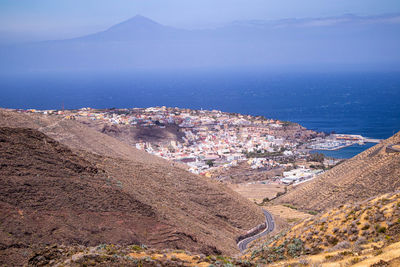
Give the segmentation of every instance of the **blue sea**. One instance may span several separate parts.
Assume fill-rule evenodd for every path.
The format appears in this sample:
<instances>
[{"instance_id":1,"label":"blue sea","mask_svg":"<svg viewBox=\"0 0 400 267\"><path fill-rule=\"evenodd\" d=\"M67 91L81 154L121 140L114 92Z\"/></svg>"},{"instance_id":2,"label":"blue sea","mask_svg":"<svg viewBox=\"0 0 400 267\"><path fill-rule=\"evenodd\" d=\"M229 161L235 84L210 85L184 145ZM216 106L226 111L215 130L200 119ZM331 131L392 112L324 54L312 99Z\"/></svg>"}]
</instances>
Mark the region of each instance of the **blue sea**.
<instances>
[{"instance_id":1,"label":"blue sea","mask_svg":"<svg viewBox=\"0 0 400 267\"><path fill-rule=\"evenodd\" d=\"M256 115L297 122L308 128L319 131L354 134L358 134L373 138L388 138L400 129L400 72L371 72L289 73L276 73L250 70L246 71L229 70L199 71L175 71L165 72L136 71L120 73L57 72L33 72L29 73L0 75L0 107L11 108L61 109L63 105L67 109L86 107L101 108L121 108L163 106L197 109L216 109L224 111ZM337 157L348 158L362 151L371 145L350 147L342 150L324 153Z\"/></svg>"}]
</instances>

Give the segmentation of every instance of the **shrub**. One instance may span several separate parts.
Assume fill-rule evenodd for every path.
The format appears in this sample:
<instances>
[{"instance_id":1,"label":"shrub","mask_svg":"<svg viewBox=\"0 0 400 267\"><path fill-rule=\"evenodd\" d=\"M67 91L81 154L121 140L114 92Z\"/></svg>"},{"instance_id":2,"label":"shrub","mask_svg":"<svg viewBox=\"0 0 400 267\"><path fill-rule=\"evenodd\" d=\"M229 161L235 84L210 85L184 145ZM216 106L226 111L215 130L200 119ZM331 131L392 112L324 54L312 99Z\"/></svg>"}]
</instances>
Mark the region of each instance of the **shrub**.
<instances>
[{"instance_id":1,"label":"shrub","mask_svg":"<svg viewBox=\"0 0 400 267\"><path fill-rule=\"evenodd\" d=\"M296 257L300 256L300 255L303 250L303 241L300 239L296 238L292 240L292 242L287 245L288 254L292 257Z\"/></svg>"},{"instance_id":2,"label":"shrub","mask_svg":"<svg viewBox=\"0 0 400 267\"><path fill-rule=\"evenodd\" d=\"M355 241L357 238L357 236L353 236L355 235L351 236L350 235L349 239L351 242Z\"/></svg>"},{"instance_id":3,"label":"shrub","mask_svg":"<svg viewBox=\"0 0 400 267\"><path fill-rule=\"evenodd\" d=\"M297 210L298 209L294 206L290 204L283 204L283 206L293 209Z\"/></svg>"},{"instance_id":4,"label":"shrub","mask_svg":"<svg viewBox=\"0 0 400 267\"><path fill-rule=\"evenodd\" d=\"M343 241L341 242L340 242L334 246L335 251L336 250L347 249L351 247L351 244L347 241Z\"/></svg>"},{"instance_id":5,"label":"shrub","mask_svg":"<svg viewBox=\"0 0 400 267\"><path fill-rule=\"evenodd\" d=\"M342 260L344 257L344 256L340 254L335 254L337 255L329 255L325 256L325 260L328 261L333 261L333 262Z\"/></svg>"},{"instance_id":6,"label":"shrub","mask_svg":"<svg viewBox=\"0 0 400 267\"><path fill-rule=\"evenodd\" d=\"M345 251L338 253L343 256L355 255L354 254L354 253L350 251Z\"/></svg>"},{"instance_id":7,"label":"shrub","mask_svg":"<svg viewBox=\"0 0 400 267\"><path fill-rule=\"evenodd\" d=\"M133 245L129 247L131 248L129 249L132 249L134 251L142 251L143 249L141 246L137 245Z\"/></svg>"},{"instance_id":8,"label":"shrub","mask_svg":"<svg viewBox=\"0 0 400 267\"><path fill-rule=\"evenodd\" d=\"M301 265L305 266L309 266L309 261L306 259L301 259L301 261L300 259L298 263Z\"/></svg>"},{"instance_id":9,"label":"shrub","mask_svg":"<svg viewBox=\"0 0 400 267\"><path fill-rule=\"evenodd\" d=\"M386 231L386 227L378 225L377 224L376 229L377 233L385 233Z\"/></svg>"},{"instance_id":10,"label":"shrub","mask_svg":"<svg viewBox=\"0 0 400 267\"><path fill-rule=\"evenodd\" d=\"M365 223L361 229L363 230L366 230L370 228L370 226L367 222L366 225Z\"/></svg>"},{"instance_id":11,"label":"shrub","mask_svg":"<svg viewBox=\"0 0 400 267\"><path fill-rule=\"evenodd\" d=\"M352 264L353 265L361 261L361 259L357 257L353 258L350 262Z\"/></svg>"},{"instance_id":12,"label":"shrub","mask_svg":"<svg viewBox=\"0 0 400 267\"><path fill-rule=\"evenodd\" d=\"M337 244L339 240L335 237L331 235L327 235L326 238L328 242L332 245L336 245Z\"/></svg>"},{"instance_id":13,"label":"shrub","mask_svg":"<svg viewBox=\"0 0 400 267\"><path fill-rule=\"evenodd\" d=\"M367 241L365 237L359 237L355 243L356 246L361 245L366 243Z\"/></svg>"},{"instance_id":14,"label":"shrub","mask_svg":"<svg viewBox=\"0 0 400 267\"><path fill-rule=\"evenodd\" d=\"M383 253L383 250L381 249L379 249L374 252L374 256L377 256Z\"/></svg>"}]
</instances>

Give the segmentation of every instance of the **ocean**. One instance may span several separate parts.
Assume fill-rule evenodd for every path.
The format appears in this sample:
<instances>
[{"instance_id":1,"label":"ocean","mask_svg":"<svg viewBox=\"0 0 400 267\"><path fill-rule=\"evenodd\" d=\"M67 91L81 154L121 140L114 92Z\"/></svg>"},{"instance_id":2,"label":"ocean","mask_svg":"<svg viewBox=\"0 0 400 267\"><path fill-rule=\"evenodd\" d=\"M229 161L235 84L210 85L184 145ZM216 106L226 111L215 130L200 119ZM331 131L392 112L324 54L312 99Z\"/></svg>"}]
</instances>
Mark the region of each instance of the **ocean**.
<instances>
[{"instance_id":1,"label":"ocean","mask_svg":"<svg viewBox=\"0 0 400 267\"><path fill-rule=\"evenodd\" d=\"M373 138L388 138L400 129L400 72L376 72L284 73L275 73L258 70L239 71L229 70L199 71L166 71L162 72L138 71L119 73L57 72L40 72L0 75L0 107L9 108L62 109L74 109L83 107L104 108L122 108L162 106L198 109L214 109L231 112L255 115L262 115L266 117L296 122L310 129L327 132L358 134ZM348 158L362 151L371 145L351 147L337 151L323 152L332 156Z\"/></svg>"}]
</instances>

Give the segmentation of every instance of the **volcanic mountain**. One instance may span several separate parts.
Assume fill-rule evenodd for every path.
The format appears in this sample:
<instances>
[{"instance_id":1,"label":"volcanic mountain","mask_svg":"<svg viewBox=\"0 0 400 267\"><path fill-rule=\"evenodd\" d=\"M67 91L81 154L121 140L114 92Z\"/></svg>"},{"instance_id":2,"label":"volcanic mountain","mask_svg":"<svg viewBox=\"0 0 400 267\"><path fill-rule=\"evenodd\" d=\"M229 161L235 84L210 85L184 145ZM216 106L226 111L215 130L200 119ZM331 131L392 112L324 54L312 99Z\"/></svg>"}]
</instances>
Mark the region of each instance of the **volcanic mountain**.
<instances>
[{"instance_id":1,"label":"volcanic mountain","mask_svg":"<svg viewBox=\"0 0 400 267\"><path fill-rule=\"evenodd\" d=\"M275 69L280 66L316 65L323 66L339 65L341 70L347 64L382 66L398 66L399 58L397 51L400 43L399 32L399 13L380 17L343 16L324 18L294 19L271 21L242 21L211 29L186 30L163 25L143 16L136 16L99 32L71 39L16 44L0 45L0 69L9 72L14 70L23 71L87 70L96 71L112 70L163 69L177 69L211 67L215 68L252 67L266 67Z\"/></svg>"},{"instance_id":2,"label":"volcanic mountain","mask_svg":"<svg viewBox=\"0 0 400 267\"><path fill-rule=\"evenodd\" d=\"M352 203L373 197L380 194L389 193L400 189L400 153L391 148L400 142L400 131L397 134L337 166L307 183L301 184L278 199L277 201L281 203L289 203L301 209L322 210L348 203Z\"/></svg>"},{"instance_id":3,"label":"volcanic mountain","mask_svg":"<svg viewBox=\"0 0 400 267\"><path fill-rule=\"evenodd\" d=\"M164 39L171 38L180 34L184 34L186 31L162 25L150 19L140 15L136 15L130 19L117 24L104 31L74 39L71 41L102 41L113 42L120 41L127 42L131 41L148 40L164 38Z\"/></svg>"},{"instance_id":4,"label":"volcanic mountain","mask_svg":"<svg viewBox=\"0 0 400 267\"><path fill-rule=\"evenodd\" d=\"M235 240L239 235L264 222L262 211L256 206L221 184L178 168L169 162L137 150L111 137L89 128L75 121L62 119L55 116L28 114L0 110L0 206L1 210L0 247L0 264L12 262L16 264L24 264L35 246L55 244L72 245L96 245L107 243L126 245L133 244L142 244L157 248L177 248L209 254L227 253L231 254L237 252Z\"/></svg>"}]
</instances>

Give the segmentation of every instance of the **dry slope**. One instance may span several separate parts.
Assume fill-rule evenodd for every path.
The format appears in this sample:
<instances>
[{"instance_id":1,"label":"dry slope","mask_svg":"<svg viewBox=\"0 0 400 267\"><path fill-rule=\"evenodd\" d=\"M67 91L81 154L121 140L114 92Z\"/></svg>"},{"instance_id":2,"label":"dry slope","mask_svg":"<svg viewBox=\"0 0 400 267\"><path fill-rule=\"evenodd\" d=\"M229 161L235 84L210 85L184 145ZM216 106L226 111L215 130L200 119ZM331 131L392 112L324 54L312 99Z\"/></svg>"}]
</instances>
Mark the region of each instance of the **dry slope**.
<instances>
[{"instance_id":1,"label":"dry slope","mask_svg":"<svg viewBox=\"0 0 400 267\"><path fill-rule=\"evenodd\" d=\"M247 267L254 266L292 266L296 267L313 266L370 266L374 267L391 266L399 266L400 260L400 193L388 194L352 205L346 205L338 209L333 209L323 214L305 220L288 231L283 232L254 248L250 254L241 257L211 256L200 255L178 250L145 249L138 246L126 246L100 245L95 247L75 246L50 246L36 251L29 260L29 265L55 264L77 266L89 265L104 266L239 266Z\"/></svg>"},{"instance_id":2,"label":"dry slope","mask_svg":"<svg viewBox=\"0 0 400 267\"><path fill-rule=\"evenodd\" d=\"M58 243L92 245L103 243L130 244L140 243L159 248L179 248L206 253L237 253L235 237L263 222L264 218L260 209L223 185L172 166L169 162L141 152L113 138L86 127L80 123L47 116L32 115L6 111L0 111L0 127L6 125L2 138L0 165L2 184L3 195L2 203L9 213L1 212L2 218L10 217L6 225L21 225L12 229L7 228L2 224L3 237L8 236L7 242L2 242L1 249L28 248L32 243L45 244ZM54 221L55 227L41 228L40 219ZM79 165L76 171L71 171L69 167ZM35 217L37 207L41 207L42 211ZM30 196L20 192L30 191ZM58 236L58 229L64 229ZM30 229L26 236L25 229ZM38 223L30 223L35 219Z\"/></svg>"},{"instance_id":3,"label":"dry slope","mask_svg":"<svg viewBox=\"0 0 400 267\"><path fill-rule=\"evenodd\" d=\"M400 192L387 194L351 205L346 205L328 211L312 218L307 219L287 231L276 236L253 251L250 260L260 262L266 261L270 263L281 260L286 260L278 263L283 266L298 266L323 264L322 266L351 266L357 264L361 266L371 266L380 262L382 265L376 266L388 266L391 261L400 260Z\"/></svg>"},{"instance_id":4,"label":"dry slope","mask_svg":"<svg viewBox=\"0 0 400 267\"><path fill-rule=\"evenodd\" d=\"M18 258L19 253L11 253L16 249L29 249L31 245L56 243L63 244L96 244L107 241L117 243L139 243L145 241L140 233L163 224L151 206L145 204L126 193L114 183L107 180L104 172L83 158L78 156L67 147L37 131L33 129L0 127L0 218L1 222L0 233L0 263L4 264L13 258Z\"/></svg>"},{"instance_id":5,"label":"dry slope","mask_svg":"<svg viewBox=\"0 0 400 267\"><path fill-rule=\"evenodd\" d=\"M318 210L358 201L381 194L395 191L400 188L400 153L391 151L386 148L392 144L400 143L400 132L390 138L365 151L330 170L317 178L307 183L301 184L276 201L280 203L289 203L299 208L305 209Z\"/></svg>"}]
</instances>

